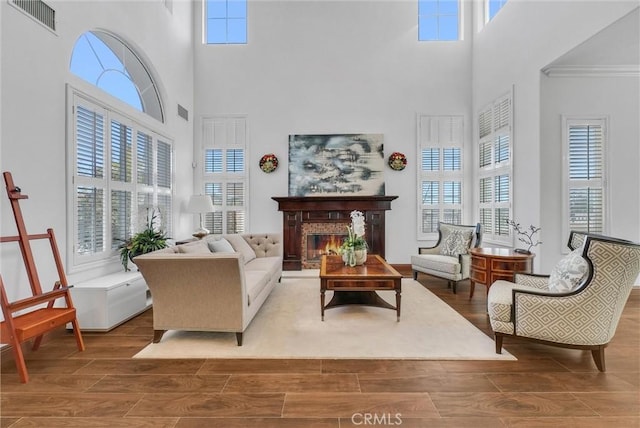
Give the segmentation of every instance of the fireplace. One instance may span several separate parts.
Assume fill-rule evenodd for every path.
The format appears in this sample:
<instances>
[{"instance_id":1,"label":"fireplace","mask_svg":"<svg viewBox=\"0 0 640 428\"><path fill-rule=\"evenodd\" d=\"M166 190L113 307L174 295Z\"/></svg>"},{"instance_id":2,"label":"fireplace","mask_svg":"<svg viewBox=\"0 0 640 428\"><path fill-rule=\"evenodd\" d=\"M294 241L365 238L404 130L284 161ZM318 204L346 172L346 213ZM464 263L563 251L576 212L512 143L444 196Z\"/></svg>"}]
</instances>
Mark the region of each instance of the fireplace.
<instances>
[{"instance_id":1,"label":"fireplace","mask_svg":"<svg viewBox=\"0 0 640 428\"><path fill-rule=\"evenodd\" d=\"M342 243L347 234L345 224L341 223L305 223L302 225L301 256L301 264L303 269L319 269L322 255L334 255L339 254L339 250Z\"/></svg>"},{"instance_id":2,"label":"fireplace","mask_svg":"<svg viewBox=\"0 0 640 428\"><path fill-rule=\"evenodd\" d=\"M309 197L272 197L279 205L279 210L283 212L283 270L296 270L318 268L323 251L334 251L330 249L321 248L323 239L330 239L342 241L347 232L346 227L351 222L350 213L355 209L364 213L366 226L365 234L370 254L378 254L385 258L385 211L391 209L391 202L398 196L313 196Z\"/></svg>"}]
</instances>

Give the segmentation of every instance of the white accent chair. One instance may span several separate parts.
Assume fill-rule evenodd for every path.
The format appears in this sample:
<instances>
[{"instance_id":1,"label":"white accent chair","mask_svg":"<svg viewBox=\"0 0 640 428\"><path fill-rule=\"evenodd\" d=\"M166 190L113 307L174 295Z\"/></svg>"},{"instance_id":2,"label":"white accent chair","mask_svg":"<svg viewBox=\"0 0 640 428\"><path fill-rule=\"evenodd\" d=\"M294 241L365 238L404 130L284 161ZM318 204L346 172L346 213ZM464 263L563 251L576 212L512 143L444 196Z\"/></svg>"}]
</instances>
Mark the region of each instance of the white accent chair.
<instances>
[{"instance_id":1,"label":"white accent chair","mask_svg":"<svg viewBox=\"0 0 640 428\"><path fill-rule=\"evenodd\" d=\"M640 244L598 235L584 234L571 231L568 247L574 251L560 261L550 276L525 274L515 274L514 283L500 280L491 285L488 295L488 313L495 338L496 353L501 353L504 337L522 339L565 348L590 350L598 371L606 371L604 350L614 335L623 309L640 270ZM558 287L555 283L572 282L571 287Z\"/></svg>"},{"instance_id":2,"label":"white accent chair","mask_svg":"<svg viewBox=\"0 0 640 428\"><path fill-rule=\"evenodd\" d=\"M434 247L418 247L418 254L411 256L411 266L413 273L413 279L416 280L419 272L448 280L448 287L452 288L454 295L456 291L456 286L459 281L469 278L470 270L470 258L469 249L473 247L479 247L481 243L481 223L474 225L458 225L440 222L438 228L439 238Z\"/></svg>"}]
</instances>

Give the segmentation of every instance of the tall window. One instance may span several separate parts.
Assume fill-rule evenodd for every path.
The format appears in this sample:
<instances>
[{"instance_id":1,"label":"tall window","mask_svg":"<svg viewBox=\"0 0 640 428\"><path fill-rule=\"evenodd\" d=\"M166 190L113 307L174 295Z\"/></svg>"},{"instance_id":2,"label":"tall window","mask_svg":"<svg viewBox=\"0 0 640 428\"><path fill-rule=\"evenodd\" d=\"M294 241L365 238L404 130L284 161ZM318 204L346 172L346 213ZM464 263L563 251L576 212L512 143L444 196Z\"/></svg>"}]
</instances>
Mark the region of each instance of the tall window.
<instances>
[{"instance_id":1,"label":"tall window","mask_svg":"<svg viewBox=\"0 0 640 428\"><path fill-rule=\"evenodd\" d=\"M565 235L571 230L594 233L606 233L605 215L606 210L605 163L606 118L584 119L563 118L563 152L565 189L564 193Z\"/></svg>"},{"instance_id":2,"label":"tall window","mask_svg":"<svg viewBox=\"0 0 640 428\"><path fill-rule=\"evenodd\" d=\"M203 119L203 143L201 165L202 180L200 184L203 192L211 196L216 211L206 214L205 221L206 226L213 234L232 233L245 233L248 208L248 176L246 166L246 117L219 117Z\"/></svg>"},{"instance_id":3,"label":"tall window","mask_svg":"<svg viewBox=\"0 0 640 428\"><path fill-rule=\"evenodd\" d=\"M205 28L205 42L208 44L247 44L247 0L207 0L204 2Z\"/></svg>"},{"instance_id":4,"label":"tall window","mask_svg":"<svg viewBox=\"0 0 640 428\"><path fill-rule=\"evenodd\" d=\"M172 231L172 199L173 153L171 143L133 120L70 89L71 106L70 110L72 137L69 143L69 164L73 166L70 183L71 216L72 224L69 228L71 246L70 251L72 268L116 256L119 246L135 232L141 229L152 214L156 214L156 225L170 235Z\"/></svg>"},{"instance_id":5,"label":"tall window","mask_svg":"<svg viewBox=\"0 0 640 428\"><path fill-rule=\"evenodd\" d=\"M418 0L418 41L451 41L460 40L459 18L460 14L460 4L459 0Z\"/></svg>"},{"instance_id":6,"label":"tall window","mask_svg":"<svg viewBox=\"0 0 640 428\"><path fill-rule=\"evenodd\" d=\"M508 0L485 0L485 22L489 22L501 9L505 5Z\"/></svg>"},{"instance_id":7,"label":"tall window","mask_svg":"<svg viewBox=\"0 0 640 428\"><path fill-rule=\"evenodd\" d=\"M418 153L420 153L418 179L418 240L437 239L438 223L442 222L458 224L462 224L463 194L463 180L462 157L464 129L462 116L418 116Z\"/></svg>"},{"instance_id":8,"label":"tall window","mask_svg":"<svg viewBox=\"0 0 640 428\"><path fill-rule=\"evenodd\" d=\"M496 100L482 110L479 114L479 172L478 176L479 192L479 217L483 233L483 241L510 244L510 229L507 221L511 218L512 202L512 113L511 93Z\"/></svg>"}]
</instances>

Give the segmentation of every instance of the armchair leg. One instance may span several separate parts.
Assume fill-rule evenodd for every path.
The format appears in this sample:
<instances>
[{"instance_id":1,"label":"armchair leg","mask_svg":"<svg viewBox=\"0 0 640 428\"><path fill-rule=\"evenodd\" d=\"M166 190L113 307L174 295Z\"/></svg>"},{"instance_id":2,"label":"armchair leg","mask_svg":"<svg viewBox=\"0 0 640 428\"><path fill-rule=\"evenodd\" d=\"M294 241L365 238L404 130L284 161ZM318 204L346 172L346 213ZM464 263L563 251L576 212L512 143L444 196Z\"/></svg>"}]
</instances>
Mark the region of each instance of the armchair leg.
<instances>
[{"instance_id":1,"label":"armchair leg","mask_svg":"<svg viewBox=\"0 0 640 428\"><path fill-rule=\"evenodd\" d=\"M457 294L457 290L456 289L457 285L457 281L451 281L452 285L452 290L454 294Z\"/></svg>"},{"instance_id":2,"label":"armchair leg","mask_svg":"<svg viewBox=\"0 0 640 428\"><path fill-rule=\"evenodd\" d=\"M413 271L413 280L417 280L418 274L418 272L417 271Z\"/></svg>"},{"instance_id":3,"label":"armchair leg","mask_svg":"<svg viewBox=\"0 0 640 428\"><path fill-rule=\"evenodd\" d=\"M600 345L597 349L592 349L592 356L595 364L600 372L604 372L606 371L605 360L605 356L604 354L605 346Z\"/></svg>"},{"instance_id":4,"label":"armchair leg","mask_svg":"<svg viewBox=\"0 0 640 428\"><path fill-rule=\"evenodd\" d=\"M242 346L243 334L242 332L236 332L237 345L240 346Z\"/></svg>"},{"instance_id":5,"label":"armchair leg","mask_svg":"<svg viewBox=\"0 0 640 428\"><path fill-rule=\"evenodd\" d=\"M503 342L503 336L499 333L495 333L495 349L497 354L501 354Z\"/></svg>"}]
</instances>

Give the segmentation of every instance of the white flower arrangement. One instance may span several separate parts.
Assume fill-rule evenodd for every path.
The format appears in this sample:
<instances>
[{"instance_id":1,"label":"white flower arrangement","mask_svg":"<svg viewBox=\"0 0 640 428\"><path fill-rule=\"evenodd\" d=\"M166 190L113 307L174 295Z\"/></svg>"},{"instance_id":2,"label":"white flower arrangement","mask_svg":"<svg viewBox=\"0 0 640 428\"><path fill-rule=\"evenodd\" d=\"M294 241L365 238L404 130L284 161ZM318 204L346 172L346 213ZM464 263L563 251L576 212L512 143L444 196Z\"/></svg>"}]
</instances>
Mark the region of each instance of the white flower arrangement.
<instances>
[{"instance_id":1,"label":"white flower arrangement","mask_svg":"<svg viewBox=\"0 0 640 428\"><path fill-rule=\"evenodd\" d=\"M364 237L365 233L365 219L363 214L361 211L353 210L350 215L352 221L351 225L347 226L348 234L342 245L342 250L354 249L352 250L367 249L367 244Z\"/></svg>"}]
</instances>

